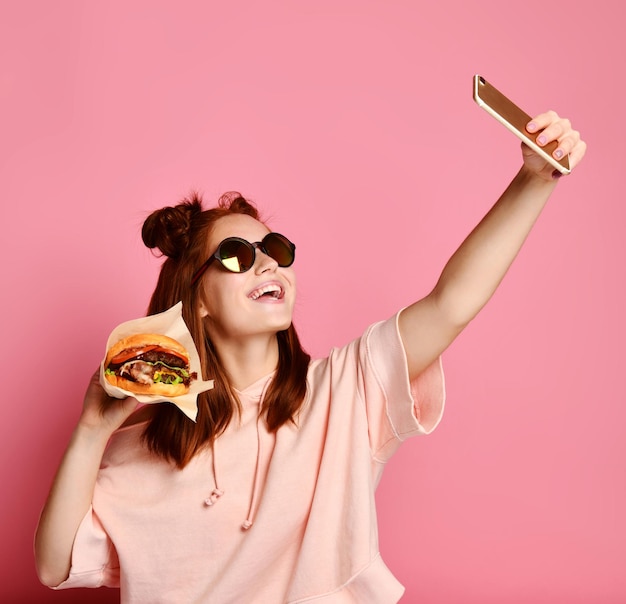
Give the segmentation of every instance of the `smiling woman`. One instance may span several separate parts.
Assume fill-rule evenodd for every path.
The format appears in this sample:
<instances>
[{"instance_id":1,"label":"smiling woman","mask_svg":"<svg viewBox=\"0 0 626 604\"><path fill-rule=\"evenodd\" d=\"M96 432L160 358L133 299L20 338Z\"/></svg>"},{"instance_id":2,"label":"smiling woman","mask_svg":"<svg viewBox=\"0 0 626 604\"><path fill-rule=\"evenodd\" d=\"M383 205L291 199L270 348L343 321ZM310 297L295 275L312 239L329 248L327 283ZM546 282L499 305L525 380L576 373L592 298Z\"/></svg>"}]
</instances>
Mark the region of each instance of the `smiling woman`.
<instances>
[{"instance_id":1,"label":"smiling woman","mask_svg":"<svg viewBox=\"0 0 626 604\"><path fill-rule=\"evenodd\" d=\"M198 349L204 379L214 379L215 388L198 396L198 420L194 424L173 405L151 405L138 410L135 399L109 400L94 375L85 396L83 411L46 503L36 535L36 558L40 580L54 588L120 586L122 602L296 603L313 600L330 604L390 604L398 601L404 590L379 555L374 492L386 463L406 438L431 432L440 420L445 399L440 355L491 297L557 184L549 164L525 147L522 167L498 202L452 256L431 293L386 320L370 326L361 337L313 362L300 344L292 319L296 296L295 245L260 221L256 208L238 193L222 196L217 207L205 211L197 195L151 214L143 225L143 242L166 256L148 312L159 313L182 301L184 319ZM567 121L552 112L534 117L534 130L543 129L546 143L557 141L556 153L569 153L572 167L584 156L585 145Z\"/></svg>"},{"instance_id":2,"label":"smiling woman","mask_svg":"<svg viewBox=\"0 0 626 604\"><path fill-rule=\"evenodd\" d=\"M174 207L156 211L146 220L143 230L144 244L169 255L162 268L160 277L148 309L149 315L162 312L182 300L184 317L196 344L206 379L216 379L211 395L201 393L199 403L200 412L195 426L173 408L161 406L145 433L150 448L182 466L226 428L239 408L239 398L235 389L242 389L276 370L276 377L269 384L264 403L268 426L273 431L292 419L304 400L306 374L310 357L303 350L291 320L296 296L294 271L290 267L293 261L293 250L284 267L265 253L253 253L244 245L237 246L247 270L233 271L225 268L223 261L211 262L217 256L223 256L227 264L233 267L229 241L235 238L247 243L244 237L267 242L268 229L258 218L257 209L235 192L221 197L217 207L203 212L200 200L196 195ZM278 299L257 296L263 287L281 291ZM255 355L256 363L245 362L246 355ZM181 434L190 434L182 438L173 436Z\"/></svg>"}]
</instances>

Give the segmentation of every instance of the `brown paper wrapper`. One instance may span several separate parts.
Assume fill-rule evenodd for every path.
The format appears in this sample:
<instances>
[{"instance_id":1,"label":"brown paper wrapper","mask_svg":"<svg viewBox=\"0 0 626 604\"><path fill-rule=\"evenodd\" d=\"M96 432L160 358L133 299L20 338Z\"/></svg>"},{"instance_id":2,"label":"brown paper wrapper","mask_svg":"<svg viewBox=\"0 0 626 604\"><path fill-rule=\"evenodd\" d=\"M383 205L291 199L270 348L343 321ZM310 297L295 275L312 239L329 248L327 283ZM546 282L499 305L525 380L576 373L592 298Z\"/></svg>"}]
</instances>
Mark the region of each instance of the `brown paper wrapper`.
<instances>
[{"instance_id":1,"label":"brown paper wrapper","mask_svg":"<svg viewBox=\"0 0 626 604\"><path fill-rule=\"evenodd\" d=\"M177 406L186 416L195 422L197 415L197 397L199 393L212 389L214 384L213 380L202 381L202 372L198 353L190 333L182 317L182 301L164 312L124 322L116 327L111 333L106 343L105 356L100 365L100 383L108 394L116 398L135 397L140 403L149 404L164 402L170 402ZM131 335L141 333L150 333L166 335L178 341L187 349L190 359L190 370L197 373L198 378L192 382L189 393L184 395L169 398L161 395L149 395L133 393L124 389L114 386L104 378L104 363L108 349L122 339Z\"/></svg>"}]
</instances>

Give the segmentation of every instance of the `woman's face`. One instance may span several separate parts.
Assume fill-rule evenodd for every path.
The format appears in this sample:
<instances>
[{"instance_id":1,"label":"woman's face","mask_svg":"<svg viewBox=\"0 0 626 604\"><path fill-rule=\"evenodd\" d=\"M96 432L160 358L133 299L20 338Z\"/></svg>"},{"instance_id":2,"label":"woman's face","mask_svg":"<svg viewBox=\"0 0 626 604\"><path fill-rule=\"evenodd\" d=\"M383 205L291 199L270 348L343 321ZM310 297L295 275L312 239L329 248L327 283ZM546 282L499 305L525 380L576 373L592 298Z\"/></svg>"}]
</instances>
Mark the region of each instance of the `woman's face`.
<instances>
[{"instance_id":1,"label":"woman's face","mask_svg":"<svg viewBox=\"0 0 626 604\"><path fill-rule=\"evenodd\" d=\"M212 339L242 339L262 335L274 334L290 327L296 294L295 272L292 267L279 267L276 261L257 248L255 262L251 269L242 273L232 273L216 261L210 265L201 279L202 297L202 312ZM252 217L241 214L234 214L221 218L216 222L207 244L207 258L215 252L220 242L229 237L239 237L253 243L261 241L269 231L265 225Z\"/></svg>"}]
</instances>

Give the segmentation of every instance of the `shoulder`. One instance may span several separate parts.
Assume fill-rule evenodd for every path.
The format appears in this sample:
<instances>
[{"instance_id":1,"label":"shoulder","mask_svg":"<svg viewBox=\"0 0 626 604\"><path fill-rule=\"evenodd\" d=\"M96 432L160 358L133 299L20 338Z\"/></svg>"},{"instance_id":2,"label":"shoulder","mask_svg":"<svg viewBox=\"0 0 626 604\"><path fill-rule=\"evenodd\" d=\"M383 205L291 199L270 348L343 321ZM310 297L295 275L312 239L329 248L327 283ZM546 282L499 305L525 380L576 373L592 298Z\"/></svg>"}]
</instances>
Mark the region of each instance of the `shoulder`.
<instances>
[{"instance_id":1,"label":"shoulder","mask_svg":"<svg viewBox=\"0 0 626 604\"><path fill-rule=\"evenodd\" d=\"M400 343L399 333L397 327L397 314L383 321L379 321L368 326L361 335L341 346L332 347L326 357L312 360L309 366L309 377L322 375L328 371L336 371L339 366L352 366L364 361L366 357L372 356L372 351L381 353L386 358L385 351L388 346Z\"/></svg>"}]
</instances>

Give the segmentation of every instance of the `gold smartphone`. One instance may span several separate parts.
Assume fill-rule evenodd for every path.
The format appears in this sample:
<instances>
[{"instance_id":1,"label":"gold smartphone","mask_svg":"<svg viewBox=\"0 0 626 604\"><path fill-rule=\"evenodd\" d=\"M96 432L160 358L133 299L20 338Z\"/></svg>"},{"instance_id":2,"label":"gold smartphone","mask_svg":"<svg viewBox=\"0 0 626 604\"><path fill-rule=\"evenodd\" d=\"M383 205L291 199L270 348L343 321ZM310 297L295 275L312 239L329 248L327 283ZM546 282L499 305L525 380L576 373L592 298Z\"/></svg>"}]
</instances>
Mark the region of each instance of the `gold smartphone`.
<instances>
[{"instance_id":1,"label":"gold smartphone","mask_svg":"<svg viewBox=\"0 0 626 604\"><path fill-rule=\"evenodd\" d=\"M527 145L546 160L560 172L564 174L570 174L569 159L567 155L560 160L555 159L552 154L559 144L555 141L541 147L536 142L536 138L542 132L529 133L525 127L532 117L527 114L489 83L481 75L475 75L473 80L474 90L473 94L475 102L517 136Z\"/></svg>"}]
</instances>

